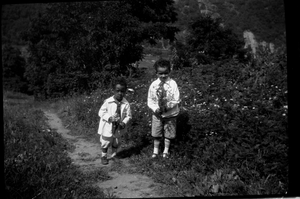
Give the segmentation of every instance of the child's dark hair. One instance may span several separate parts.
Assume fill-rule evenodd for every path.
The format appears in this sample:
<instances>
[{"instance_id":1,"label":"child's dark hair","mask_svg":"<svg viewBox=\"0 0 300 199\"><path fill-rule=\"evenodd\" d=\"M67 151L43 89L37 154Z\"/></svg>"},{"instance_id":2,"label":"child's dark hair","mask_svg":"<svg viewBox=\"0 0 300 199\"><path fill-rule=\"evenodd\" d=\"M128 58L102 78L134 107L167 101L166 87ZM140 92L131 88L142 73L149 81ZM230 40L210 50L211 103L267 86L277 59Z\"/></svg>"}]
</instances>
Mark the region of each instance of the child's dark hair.
<instances>
[{"instance_id":1,"label":"child's dark hair","mask_svg":"<svg viewBox=\"0 0 300 199\"><path fill-rule=\"evenodd\" d=\"M113 85L113 89L117 88L116 87L117 84L118 86L118 84L125 87L127 90L127 83L125 79L126 78L120 77L116 78L113 82L112 87Z\"/></svg>"},{"instance_id":2,"label":"child's dark hair","mask_svg":"<svg viewBox=\"0 0 300 199\"><path fill-rule=\"evenodd\" d=\"M170 61L169 61L165 59L161 58L155 62L154 67L156 72L157 72L157 68L160 67L167 68L170 72L171 70L171 65Z\"/></svg>"}]
</instances>

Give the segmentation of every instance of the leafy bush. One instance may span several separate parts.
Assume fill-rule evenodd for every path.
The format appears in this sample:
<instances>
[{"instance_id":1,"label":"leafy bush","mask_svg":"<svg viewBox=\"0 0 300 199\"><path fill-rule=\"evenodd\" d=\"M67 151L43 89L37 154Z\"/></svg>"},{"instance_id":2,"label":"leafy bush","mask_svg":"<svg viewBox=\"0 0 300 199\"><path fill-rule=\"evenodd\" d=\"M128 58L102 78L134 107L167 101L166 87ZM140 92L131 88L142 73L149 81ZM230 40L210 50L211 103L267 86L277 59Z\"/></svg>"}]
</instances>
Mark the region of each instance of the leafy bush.
<instances>
[{"instance_id":1,"label":"leafy bush","mask_svg":"<svg viewBox=\"0 0 300 199\"><path fill-rule=\"evenodd\" d=\"M21 92L26 93L28 88L28 83L24 77L25 69L25 61L23 57L21 57L21 51L17 49L12 46L8 45L4 45L2 49L2 67L3 71L2 75L3 79L3 88L12 91Z\"/></svg>"}]
</instances>

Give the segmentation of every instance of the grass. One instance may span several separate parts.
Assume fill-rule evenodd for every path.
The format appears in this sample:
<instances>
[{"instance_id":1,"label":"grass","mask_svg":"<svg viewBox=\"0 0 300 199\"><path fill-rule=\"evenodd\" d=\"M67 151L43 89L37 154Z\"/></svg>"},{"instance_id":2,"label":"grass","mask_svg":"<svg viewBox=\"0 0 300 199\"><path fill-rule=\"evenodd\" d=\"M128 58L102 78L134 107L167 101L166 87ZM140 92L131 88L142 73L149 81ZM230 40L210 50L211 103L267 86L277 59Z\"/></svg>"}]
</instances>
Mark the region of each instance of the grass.
<instances>
[{"instance_id":1,"label":"grass","mask_svg":"<svg viewBox=\"0 0 300 199\"><path fill-rule=\"evenodd\" d=\"M7 198L41 198L45 199L52 198L105 198L112 195L107 195L99 188L94 186L96 181L109 179L109 176L103 170L99 170L88 173L82 173L80 169L72 164L66 152L66 151L71 150L71 146L55 131L52 129L48 131L49 128L46 122L46 118L40 108L45 107L48 102L35 102L33 97L18 93L5 91L3 97L4 119L4 168L5 190Z\"/></svg>"}]
</instances>

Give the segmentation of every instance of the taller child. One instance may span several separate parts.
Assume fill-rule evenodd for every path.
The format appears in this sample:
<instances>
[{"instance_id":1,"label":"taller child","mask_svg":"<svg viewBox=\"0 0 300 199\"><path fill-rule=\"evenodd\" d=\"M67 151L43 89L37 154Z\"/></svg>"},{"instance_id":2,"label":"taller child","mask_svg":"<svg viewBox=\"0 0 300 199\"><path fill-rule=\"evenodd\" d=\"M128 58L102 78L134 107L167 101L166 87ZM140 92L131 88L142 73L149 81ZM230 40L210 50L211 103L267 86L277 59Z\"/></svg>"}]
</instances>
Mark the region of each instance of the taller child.
<instances>
[{"instance_id":1,"label":"taller child","mask_svg":"<svg viewBox=\"0 0 300 199\"><path fill-rule=\"evenodd\" d=\"M179 113L180 94L178 88L177 83L169 76L171 71L171 65L169 61L164 59L160 59L154 63L154 67L158 78L154 81L151 84L148 91L147 106L153 111L152 120L152 136L154 139L154 148L152 156L154 158L158 156L159 152L159 146L162 138L164 138L164 146L163 157L168 159L169 155L169 149L172 138L173 140L176 136L176 119Z\"/></svg>"}]
</instances>

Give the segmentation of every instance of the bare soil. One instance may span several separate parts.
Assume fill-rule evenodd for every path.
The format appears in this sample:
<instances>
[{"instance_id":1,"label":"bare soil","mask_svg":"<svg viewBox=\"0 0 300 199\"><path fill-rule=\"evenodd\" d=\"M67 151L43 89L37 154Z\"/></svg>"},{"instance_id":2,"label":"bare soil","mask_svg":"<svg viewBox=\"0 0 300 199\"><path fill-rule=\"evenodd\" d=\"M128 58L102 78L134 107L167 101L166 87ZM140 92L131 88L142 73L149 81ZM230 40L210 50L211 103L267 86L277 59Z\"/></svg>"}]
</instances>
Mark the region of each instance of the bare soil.
<instances>
[{"instance_id":1,"label":"bare soil","mask_svg":"<svg viewBox=\"0 0 300 199\"><path fill-rule=\"evenodd\" d=\"M73 164L78 165L83 172L90 171L94 171L100 168L105 170L111 178L108 180L100 180L95 184L103 189L107 194L113 195L119 198L140 198L163 197L161 189L163 189L161 185L154 182L151 178L134 172L134 165L130 164L127 158L114 160L110 160L108 165L101 165L101 154L100 143L93 143L81 137L75 136L71 134L69 129L65 128L61 120L56 113L52 110L47 110L43 109L44 113L48 119L48 123L51 129L56 129L61 136L74 145L74 150L68 153L70 157L73 161Z\"/></svg>"}]
</instances>

